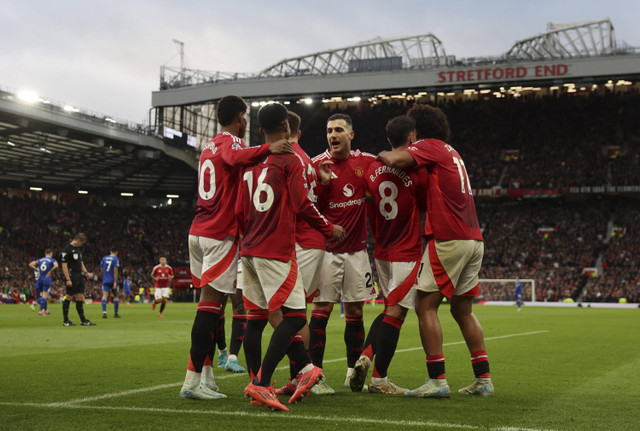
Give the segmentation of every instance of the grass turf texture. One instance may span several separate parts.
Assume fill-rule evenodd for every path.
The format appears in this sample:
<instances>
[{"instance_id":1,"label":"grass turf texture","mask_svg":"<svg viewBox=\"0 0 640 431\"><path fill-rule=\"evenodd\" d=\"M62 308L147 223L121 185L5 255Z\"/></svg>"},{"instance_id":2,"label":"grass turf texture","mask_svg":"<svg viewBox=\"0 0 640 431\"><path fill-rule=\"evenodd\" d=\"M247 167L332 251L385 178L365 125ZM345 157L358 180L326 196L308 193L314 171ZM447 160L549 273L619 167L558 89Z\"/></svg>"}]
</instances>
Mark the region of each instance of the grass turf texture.
<instances>
[{"instance_id":1,"label":"grass turf texture","mask_svg":"<svg viewBox=\"0 0 640 431\"><path fill-rule=\"evenodd\" d=\"M599 430L630 430L639 428L640 310L576 309L530 307L517 314L515 307L475 306L475 312L483 326L496 394L492 399L459 395L456 390L471 383L473 377L468 351L446 305L441 306L440 317L443 324L447 378L453 393L449 400L418 399L365 393L355 394L343 387L346 367L343 325L337 306L329 322L324 368L328 383L338 392L334 397L309 396L303 403L291 406L291 412L272 412L262 407L252 407L242 393L249 378L214 368L217 382L227 399L211 401L182 400L178 394L185 373L195 304L171 304L166 307L165 318L158 318L147 303L121 307L122 319L113 319L111 303L108 319L102 319L100 304L85 304L87 317L97 323L96 327L62 327L61 305L50 306L51 316L39 316L26 305L0 305L1 348L0 353L0 430L103 430L124 429L147 430L178 429L198 430L223 429L326 429L355 430L378 428L390 429ZM426 368L415 314L410 312L401 332L398 348L388 374L400 386L412 389L424 383ZM286 383L289 365L284 360L274 375L278 385ZM369 325L383 306L365 306L365 327ZM227 311L227 343L231 328L231 307ZM262 346L265 352L271 330L266 328ZM69 316L79 324L73 305Z\"/></svg>"}]
</instances>

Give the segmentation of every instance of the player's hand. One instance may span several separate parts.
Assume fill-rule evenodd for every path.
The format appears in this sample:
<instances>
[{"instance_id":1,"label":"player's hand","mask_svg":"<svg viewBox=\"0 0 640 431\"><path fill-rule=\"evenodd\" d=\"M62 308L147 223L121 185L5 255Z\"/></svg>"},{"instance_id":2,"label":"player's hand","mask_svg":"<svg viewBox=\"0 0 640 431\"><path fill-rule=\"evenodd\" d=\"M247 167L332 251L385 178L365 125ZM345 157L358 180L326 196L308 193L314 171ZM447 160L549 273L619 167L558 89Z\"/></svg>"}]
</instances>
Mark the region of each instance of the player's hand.
<instances>
[{"instance_id":1,"label":"player's hand","mask_svg":"<svg viewBox=\"0 0 640 431\"><path fill-rule=\"evenodd\" d=\"M85 274L87 278L91 278L93 277L93 273L90 272L86 272Z\"/></svg>"},{"instance_id":2,"label":"player's hand","mask_svg":"<svg viewBox=\"0 0 640 431\"><path fill-rule=\"evenodd\" d=\"M334 225L331 237L336 240L340 243L340 242L344 241L346 234L346 233L343 227L339 225Z\"/></svg>"},{"instance_id":3,"label":"player's hand","mask_svg":"<svg viewBox=\"0 0 640 431\"><path fill-rule=\"evenodd\" d=\"M72 285L72 284L71 280L67 280L66 283L67 286L71 287Z\"/></svg>"},{"instance_id":4,"label":"player's hand","mask_svg":"<svg viewBox=\"0 0 640 431\"><path fill-rule=\"evenodd\" d=\"M388 157L387 155L391 152L389 151L382 151L376 156L376 160L377 160L383 163L388 166L389 166L390 162Z\"/></svg>"},{"instance_id":5,"label":"player's hand","mask_svg":"<svg viewBox=\"0 0 640 431\"><path fill-rule=\"evenodd\" d=\"M324 160L319 164L318 169L318 174L321 184L325 185L329 184L331 177L331 167L335 162L328 160Z\"/></svg>"},{"instance_id":6,"label":"player's hand","mask_svg":"<svg viewBox=\"0 0 640 431\"><path fill-rule=\"evenodd\" d=\"M269 149L270 154L281 154L294 153L292 143L287 140L281 140L270 144Z\"/></svg>"}]
</instances>

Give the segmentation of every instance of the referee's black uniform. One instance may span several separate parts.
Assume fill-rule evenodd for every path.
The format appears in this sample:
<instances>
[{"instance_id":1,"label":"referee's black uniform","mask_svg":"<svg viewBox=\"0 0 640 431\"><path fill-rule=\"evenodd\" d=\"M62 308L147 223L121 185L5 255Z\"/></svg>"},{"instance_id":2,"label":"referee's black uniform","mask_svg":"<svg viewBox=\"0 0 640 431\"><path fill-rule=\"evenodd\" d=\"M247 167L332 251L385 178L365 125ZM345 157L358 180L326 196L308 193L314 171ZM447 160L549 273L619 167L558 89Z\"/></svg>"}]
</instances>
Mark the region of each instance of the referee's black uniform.
<instances>
[{"instance_id":1,"label":"referee's black uniform","mask_svg":"<svg viewBox=\"0 0 640 431\"><path fill-rule=\"evenodd\" d=\"M82 254L81 247L75 246L69 242L63 249L61 253L62 258L61 262L67 264L71 285L66 287L66 295L63 304L63 310L64 326L76 326L68 318L70 303L70 297L79 294L84 294L85 289L84 278L82 267ZM96 326L85 318L84 311L84 301L76 299L76 309L81 320L82 326Z\"/></svg>"},{"instance_id":2,"label":"referee's black uniform","mask_svg":"<svg viewBox=\"0 0 640 431\"><path fill-rule=\"evenodd\" d=\"M82 272L82 255L81 248L73 246L71 243L68 243L61 252L62 257L61 261L67 264L72 285L71 287L67 286L66 294L74 295L78 293L84 294L85 289L84 280L84 276Z\"/></svg>"}]
</instances>

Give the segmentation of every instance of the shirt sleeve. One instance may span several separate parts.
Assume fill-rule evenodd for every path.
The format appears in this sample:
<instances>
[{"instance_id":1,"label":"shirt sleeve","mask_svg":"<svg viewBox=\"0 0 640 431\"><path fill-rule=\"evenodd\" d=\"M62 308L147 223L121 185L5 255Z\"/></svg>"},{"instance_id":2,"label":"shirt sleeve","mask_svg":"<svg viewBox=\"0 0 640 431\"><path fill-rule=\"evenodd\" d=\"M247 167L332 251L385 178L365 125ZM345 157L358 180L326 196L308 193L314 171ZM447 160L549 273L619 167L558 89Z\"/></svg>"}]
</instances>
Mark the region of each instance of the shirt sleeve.
<instances>
[{"instance_id":1,"label":"shirt sleeve","mask_svg":"<svg viewBox=\"0 0 640 431\"><path fill-rule=\"evenodd\" d=\"M232 166L249 166L257 163L269 154L269 148L270 144L266 143L260 146L245 148L240 143L234 142L233 144L225 146L221 148L221 156L224 162Z\"/></svg>"},{"instance_id":2,"label":"shirt sleeve","mask_svg":"<svg viewBox=\"0 0 640 431\"><path fill-rule=\"evenodd\" d=\"M293 161L287 165L288 172L287 185L292 207L295 213L299 214L310 226L324 234L326 237L330 237L333 230L333 224L326 219L318 210L308 197L308 191L306 187L306 183L302 164L297 161Z\"/></svg>"}]
</instances>

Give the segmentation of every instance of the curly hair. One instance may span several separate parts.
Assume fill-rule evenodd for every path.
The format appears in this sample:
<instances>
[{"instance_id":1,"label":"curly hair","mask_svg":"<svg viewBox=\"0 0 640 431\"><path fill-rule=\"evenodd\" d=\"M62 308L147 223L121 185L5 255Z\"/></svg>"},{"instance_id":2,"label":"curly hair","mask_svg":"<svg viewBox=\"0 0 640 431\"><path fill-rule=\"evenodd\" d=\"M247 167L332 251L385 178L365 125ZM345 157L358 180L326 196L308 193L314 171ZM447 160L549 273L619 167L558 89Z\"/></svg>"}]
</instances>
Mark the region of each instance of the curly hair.
<instances>
[{"instance_id":1,"label":"curly hair","mask_svg":"<svg viewBox=\"0 0 640 431\"><path fill-rule=\"evenodd\" d=\"M407 113L407 116L414 120L416 124L417 139L424 139L431 138L438 139L445 142L448 142L451 134L449 124L446 116L439 108L424 104L414 105Z\"/></svg>"},{"instance_id":2,"label":"curly hair","mask_svg":"<svg viewBox=\"0 0 640 431\"><path fill-rule=\"evenodd\" d=\"M245 113L248 107L245 101L240 96L229 95L220 99L216 107L216 115L219 123L223 126L229 126L234 120L238 114Z\"/></svg>"}]
</instances>

